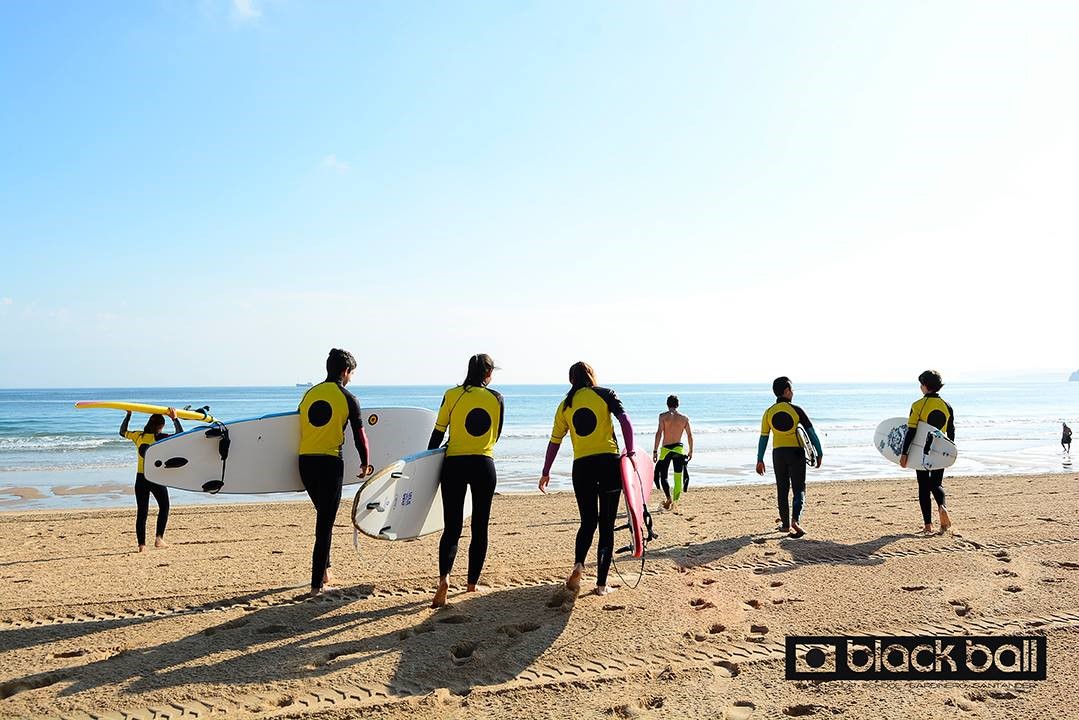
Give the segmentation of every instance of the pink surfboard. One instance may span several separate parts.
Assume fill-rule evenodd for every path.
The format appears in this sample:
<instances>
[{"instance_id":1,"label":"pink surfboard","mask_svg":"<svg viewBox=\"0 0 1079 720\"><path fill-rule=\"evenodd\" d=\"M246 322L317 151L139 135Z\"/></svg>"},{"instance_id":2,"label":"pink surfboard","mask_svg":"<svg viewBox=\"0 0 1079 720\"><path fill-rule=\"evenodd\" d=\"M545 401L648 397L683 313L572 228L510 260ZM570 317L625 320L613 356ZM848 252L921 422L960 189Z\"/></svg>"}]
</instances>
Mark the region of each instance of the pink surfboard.
<instances>
[{"instance_id":1,"label":"pink surfboard","mask_svg":"<svg viewBox=\"0 0 1079 720\"><path fill-rule=\"evenodd\" d=\"M650 533L645 521L648 502L652 493L654 468L651 459L646 453L637 451L632 458L624 454L620 457L622 486L626 504L629 528L633 538L632 556L637 559L643 556L645 545L650 538Z\"/></svg>"}]
</instances>

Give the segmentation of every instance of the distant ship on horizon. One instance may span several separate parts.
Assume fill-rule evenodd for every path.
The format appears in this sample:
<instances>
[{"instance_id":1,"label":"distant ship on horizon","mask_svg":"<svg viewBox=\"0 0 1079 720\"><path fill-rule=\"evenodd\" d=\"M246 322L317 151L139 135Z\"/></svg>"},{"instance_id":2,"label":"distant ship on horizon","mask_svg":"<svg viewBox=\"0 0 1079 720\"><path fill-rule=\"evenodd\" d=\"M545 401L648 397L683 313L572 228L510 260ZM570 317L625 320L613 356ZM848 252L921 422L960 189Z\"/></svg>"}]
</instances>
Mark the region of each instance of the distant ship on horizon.
<instances>
[{"instance_id":1,"label":"distant ship on horizon","mask_svg":"<svg viewBox=\"0 0 1079 720\"><path fill-rule=\"evenodd\" d=\"M299 388L304 387L313 387L313 383L309 382L305 382L307 383L296 383L295 386Z\"/></svg>"}]
</instances>

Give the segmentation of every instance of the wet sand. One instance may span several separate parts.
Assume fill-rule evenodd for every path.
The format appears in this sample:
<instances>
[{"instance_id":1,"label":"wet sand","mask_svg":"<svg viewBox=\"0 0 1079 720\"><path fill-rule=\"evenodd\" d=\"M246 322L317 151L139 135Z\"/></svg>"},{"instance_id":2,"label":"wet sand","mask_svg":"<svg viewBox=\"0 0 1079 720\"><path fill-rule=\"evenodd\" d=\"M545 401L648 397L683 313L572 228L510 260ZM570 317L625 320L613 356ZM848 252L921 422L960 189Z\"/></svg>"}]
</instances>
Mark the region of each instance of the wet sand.
<instances>
[{"instance_id":1,"label":"wet sand","mask_svg":"<svg viewBox=\"0 0 1079 720\"><path fill-rule=\"evenodd\" d=\"M797 541L773 532L774 490L767 486L690 489L678 514L655 510L656 532L639 587L631 589L640 565L625 557L617 565L628 584L610 596L551 602L571 563L577 516L573 495L501 495L495 498L483 594L463 594L468 529L460 546L449 607L431 611L438 536L393 543L363 538L353 550L347 492L335 530L333 561L343 593L326 599L300 600L308 578L314 513L306 502L174 507L167 535L172 547L135 554L134 510L0 512L0 717L54 716L225 717L382 718L713 717L974 718L1075 716L1072 699L1079 690L1079 477L1059 475L948 478L945 483L956 533L923 539L914 479L811 484L804 519L809 535ZM1045 635L1048 643L1048 680L1041 682L789 682L784 679L783 640L787 634L918 634ZM594 550L584 588L594 585Z\"/></svg>"}]
</instances>

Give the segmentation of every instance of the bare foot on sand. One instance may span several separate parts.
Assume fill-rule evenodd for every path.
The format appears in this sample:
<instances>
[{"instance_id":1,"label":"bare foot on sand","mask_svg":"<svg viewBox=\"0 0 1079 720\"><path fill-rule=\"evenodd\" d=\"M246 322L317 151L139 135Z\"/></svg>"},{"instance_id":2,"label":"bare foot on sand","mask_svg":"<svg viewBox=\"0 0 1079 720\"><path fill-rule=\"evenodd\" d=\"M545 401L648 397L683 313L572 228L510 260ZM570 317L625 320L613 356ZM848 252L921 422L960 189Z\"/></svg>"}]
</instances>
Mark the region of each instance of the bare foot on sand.
<instances>
[{"instance_id":1,"label":"bare foot on sand","mask_svg":"<svg viewBox=\"0 0 1079 720\"><path fill-rule=\"evenodd\" d=\"M145 545L139 545L138 547L138 551L139 553L143 553L147 551L147 546Z\"/></svg>"},{"instance_id":2,"label":"bare foot on sand","mask_svg":"<svg viewBox=\"0 0 1079 720\"><path fill-rule=\"evenodd\" d=\"M945 533L951 528L952 524L950 517L950 515L944 506L939 506L940 525L941 525L940 529L941 535Z\"/></svg>"},{"instance_id":3,"label":"bare foot on sand","mask_svg":"<svg viewBox=\"0 0 1079 720\"><path fill-rule=\"evenodd\" d=\"M584 565L579 563L575 565L571 574L567 579L565 584L567 588L576 592L579 592L582 578L584 573Z\"/></svg>"},{"instance_id":4,"label":"bare foot on sand","mask_svg":"<svg viewBox=\"0 0 1079 720\"><path fill-rule=\"evenodd\" d=\"M166 548L170 545L161 537L156 537L154 544L156 548Z\"/></svg>"},{"instance_id":5,"label":"bare foot on sand","mask_svg":"<svg viewBox=\"0 0 1079 720\"><path fill-rule=\"evenodd\" d=\"M606 585L604 586L597 586L593 592L596 596L605 596L611 594L617 590L618 586L610 585Z\"/></svg>"},{"instance_id":6,"label":"bare foot on sand","mask_svg":"<svg viewBox=\"0 0 1079 720\"><path fill-rule=\"evenodd\" d=\"M489 588L476 584L468 584L466 588L466 592L474 592L480 594L485 594Z\"/></svg>"},{"instance_id":7,"label":"bare foot on sand","mask_svg":"<svg viewBox=\"0 0 1079 720\"><path fill-rule=\"evenodd\" d=\"M448 592L449 588L448 577L444 577L439 579L439 584L431 604L431 608L439 608L446 605Z\"/></svg>"},{"instance_id":8,"label":"bare foot on sand","mask_svg":"<svg viewBox=\"0 0 1079 720\"><path fill-rule=\"evenodd\" d=\"M671 510L673 507L673 503L672 501L668 499L663 502L662 507L666 510Z\"/></svg>"},{"instance_id":9,"label":"bare foot on sand","mask_svg":"<svg viewBox=\"0 0 1079 720\"><path fill-rule=\"evenodd\" d=\"M336 576L328 568L324 571L323 582L323 586L336 584Z\"/></svg>"}]
</instances>

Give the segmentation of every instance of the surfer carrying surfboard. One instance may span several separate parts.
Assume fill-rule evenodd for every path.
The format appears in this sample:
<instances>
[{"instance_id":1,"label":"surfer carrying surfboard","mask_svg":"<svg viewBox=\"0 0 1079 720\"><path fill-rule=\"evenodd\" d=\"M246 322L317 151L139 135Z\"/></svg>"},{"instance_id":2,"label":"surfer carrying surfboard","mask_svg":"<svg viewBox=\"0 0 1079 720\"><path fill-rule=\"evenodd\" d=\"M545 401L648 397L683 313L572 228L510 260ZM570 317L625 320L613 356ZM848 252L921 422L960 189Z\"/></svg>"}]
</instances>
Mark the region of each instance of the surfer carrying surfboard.
<instances>
[{"instance_id":1,"label":"surfer carrying surfboard","mask_svg":"<svg viewBox=\"0 0 1079 720\"><path fill-rule=\"evenodd\" d=\"M823 454L819 439L808 416L803 409L792 403L793 391L790 379L784 375L775 379L772 387L777 400L763 415L757 456L756 471L760 476L765 474L764 456L770 434L774 437L772 458L777 488L777 501L781 524L777 529L795 538L803 537L806 533L799 523L804 502L806 470L805 452L799 442L797 429L800 425L806 432L817 452L816 467L820 467ZM788 495L793 490L793 516L792 518Z\"/></svg>"},{"instance_id":2,"label":"surfer carrying surfboard","mask_svg":"<svg viewBox=\"0 0 1079 720\"><path fill-rule=\"evenodd\" d=\"M621 427L627 455L633 456L634 447L632 426L621 402L613 391L596 385L594 369L585 362L577 362L569 368L570 390L556 409L552 431L539 484L539 490L545 493L550 480L549 473L564 437L569 432L573 447L572 483L579 511L581 525L576 535L574 567L565 584L566 588L575 593L579 591L584 572L584 563L598 527L597 572L595 595L606 595L616 588L606 585L614 548L614 527L621 494L622 483L619 448L614 434L612 416L616 417Z\"/></svg>"},{"instance_id":3,"label":"surfer carrying surfboard","mask_svg":"<svg viewBox=\"0 0 1079 720\"><path fill-rule=\"evenodd\" d=\"M341 499L344 468L342 450L345 440L344 431L346 424L351 427L352 437L360 457L360 471L356 477L364 478L368 471L368 448L358 399L344 388L350 381L357 364L352 354L342 349L330 349L326 362L327 379L307 390L299 405L300 436L299 451L299 470L302 483L316 509L315 538L313 549L310 591L312 596L334 591L330 557L333 526Z\"/></svg>"},{"instance_id":4,"label":"surfer carrying surfboard","mask_svg":"<svg viewBox=\"0 0 1079 720\"><path fill-rule=\"evenodd\" d=\"M689 418L678 411L679 401L678 396L670 395L667 399L667 411L659 415L659 421L654 440L653 461L657 463L655 467L654 481L657 488L662 487L666 496L663 507L668 510L673 508L688 483L688 465L693 453L693 438ZM673 493L668 481L668 470L673 461L674 469L674 482ZM688 452L682 441L683 433L687 436ZM661 438L663 444L661 449L660 444Z\"/></svg>"},{"instance_id":5,"label":"surfer carrying surfboard","mask_svg":"<svg viewBox=\"0 0 1079 720\"><path fill-rule=\"evenodd\" d=\"M439 545L439 582L431 607L436 608L446 605L450 577L462 531L466 490L471 489L472 504L471 535L468 554L467 592L475 592L485 560L488 544L488 527L491 507L497 480L492 454L494 446L501 435L504 413L504 402L501 394L488 388L496 366L489 354L475 354L469 360L466 377L463 383L445 392L428 445L429 451L438 448L448 429L449 439L439 478L442 495L444 529Z\"/></svg>"},{"instance_id":6,"label":"surfer carrying surfboard","mask_svg":"<svg viewBox=\"0 0 1079 720\"><path fill-rule=\"evenodd\" d=\"M159 507L156 525L155 548L168 547L163 537L166 529L170 507L168 491L166 487L148 481L144 473L146 451L152 444L169 436L161 432L165 424L165 417L161 414L152 414L141 432L128 430L128 425L133 413L129 409L119 429L120 436L132 441L138 449L138 459L136 479L134 488L137 506L136 533L139 553L146 551L146 527L149 505L149 498L152 493ZM166 413L173 421L176 434L184 432L173 407L167 407Z\"/></svg>"},{"instance_id":7,"label":"surfer carrying surfboard","mask_svg":"<svg viewBox=\"0 0 1079 720\"><path fill-rule=\"evenodd\" d=\"M917 377L923 397L912 404L909 416L906 435L899 461L900 467L907 468L908 452L914 440L919 422L924 422L944 432L949 441L955 441L954 413L952 407L938 395L943 383L940 373L934 370L926 370ZM942 486L944 475L944 468L934 470L916 469L919 491L919 501L924 523L923 534L933 534L932 515L932 499L936 499L940 520L940 533L946 532L952 525L950 517L945 505L945 493Z\"/></svg>"}]
</instances>

